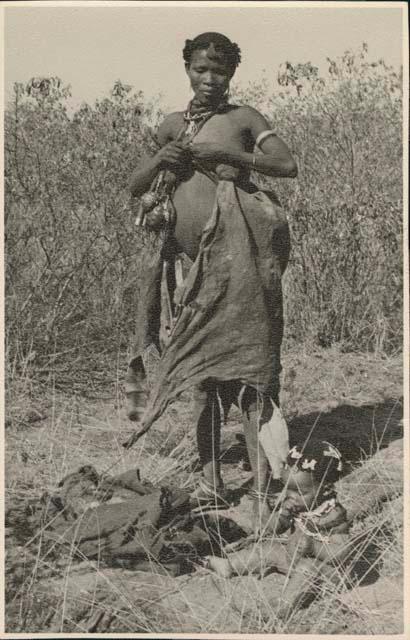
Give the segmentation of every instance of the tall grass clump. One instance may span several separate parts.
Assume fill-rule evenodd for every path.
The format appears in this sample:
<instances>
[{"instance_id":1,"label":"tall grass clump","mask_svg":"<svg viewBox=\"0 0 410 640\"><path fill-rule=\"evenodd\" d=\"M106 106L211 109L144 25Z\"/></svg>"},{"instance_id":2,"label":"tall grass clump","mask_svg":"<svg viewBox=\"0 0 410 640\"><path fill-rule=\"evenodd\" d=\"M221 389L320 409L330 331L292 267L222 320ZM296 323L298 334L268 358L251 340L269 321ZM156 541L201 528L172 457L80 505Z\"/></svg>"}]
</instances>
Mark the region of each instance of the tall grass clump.
<instances>
[{"instance_id":1,"label":"tall grass clump","mask_svg":"<svg viewBox=\"0 0 410 640\"><path fill-rule=\"evenodd\" d=\"M140 239L136 232L126 187L127 178L142 156L153 148L145 122L157 123L162 115L158 106L118 80L109 95L91 105L85 104L70 114L67 105L69 90L58 78L34 78L26 84L15 83L13 100L6 107L5 124L6 333L9 363L30 363L39 370L56 366L78 368L84 358L124 350L134 329L140 274L144 267ZM253 105L264 112L275 131L289 144L298 161L299 175L296 181L276 180L274 186L288 212L294 245L285 283L287 341L324 346L339 343L344 349L389 352L401 346L402 302L402 116L401 76L382 61L369 62L365 44L358 53L348 52L336 61L329 60L328 73L323 76L310 64L283 64L279 76L279 90L273 94L264 83L235 88L234 100Z\"/></svg>"}]
</instances>

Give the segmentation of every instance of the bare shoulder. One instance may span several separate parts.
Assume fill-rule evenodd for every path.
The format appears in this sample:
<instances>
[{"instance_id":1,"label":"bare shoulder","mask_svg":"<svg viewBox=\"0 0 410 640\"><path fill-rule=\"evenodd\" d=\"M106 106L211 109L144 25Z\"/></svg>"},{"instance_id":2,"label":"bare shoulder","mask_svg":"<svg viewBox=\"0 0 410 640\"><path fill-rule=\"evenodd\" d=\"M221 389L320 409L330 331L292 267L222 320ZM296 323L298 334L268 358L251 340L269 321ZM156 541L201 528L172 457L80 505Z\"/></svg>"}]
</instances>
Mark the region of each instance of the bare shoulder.
<instances>
[{"instance_id":1,"label":"bare shoulder","mask_svg":"<svg viewBox=\"0 0 410 640\"><path fill-rule=\"evenodd\" d=\"M253 107L246 105L239 106L234 106L231 113L231 117L235 120L237 125L241 132L249 137L249 140L254 142L260 133L270 128L269 124L263 115Z\"/></svg>"},{"instance_id":2,"label":"bare shoulder","mask_svg":"<svg viewBox=\"0 0 410 640\"><path fill-rule=\"evenodd\" d=\"M265 120L264 116L258 111L254 108L250 106L246 105L242 105L236 106L235 104L233 111L233 116L246 126L252 127L255 123L259 123L261 120Z\"/></svg>"},{"instance_id":3,"label":"bare shoulder","mask_svg":"<svg viewBox=\"0 0 410 640\"><path fill-rule=\"evenodd\" d=\"M171 141L176 139L184 123L183 116L183 112L174 112L167 115L162 122L158 129L157 135L158 139L161 144L165 144Z\"/></svg>"}]
</instances>

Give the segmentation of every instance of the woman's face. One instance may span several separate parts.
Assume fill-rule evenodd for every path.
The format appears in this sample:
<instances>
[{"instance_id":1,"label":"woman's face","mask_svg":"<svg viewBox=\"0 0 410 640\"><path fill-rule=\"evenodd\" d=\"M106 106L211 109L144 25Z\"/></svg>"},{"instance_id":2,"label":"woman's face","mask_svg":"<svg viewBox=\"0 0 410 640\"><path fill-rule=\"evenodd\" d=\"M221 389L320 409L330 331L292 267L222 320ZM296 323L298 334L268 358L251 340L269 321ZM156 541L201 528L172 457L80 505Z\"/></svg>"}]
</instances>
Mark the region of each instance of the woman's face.
<instances>
[{"instance_id":1,"label":"woman's face","mask_svg":"<svg viewBox=\"0 0 410 640\"><path fill-rule=\"evenodd\" d=\"M321 486L315 479L312 473L308 471L297 470L295 467L285 468L282 474L282 480L285 486L285 497L282 506L282 511L285 510L291 513L306 511L314 507L320 493Z\"/></svg>"},{"instance_id":2,"label":"woman's face","mask_svg":"<svg viewBox=\"0 0 410 640\"><path fill-rule=\"evenodd\" d=\"M191 83L191 86L196 96L202 104L215 104L220 100L228 89L230 80L233 74L225 59L221 56L209 58L207 54L207 50L195 50L192 55L190 63L186 65L186 71Z\"/></svg>"}]
</instances>

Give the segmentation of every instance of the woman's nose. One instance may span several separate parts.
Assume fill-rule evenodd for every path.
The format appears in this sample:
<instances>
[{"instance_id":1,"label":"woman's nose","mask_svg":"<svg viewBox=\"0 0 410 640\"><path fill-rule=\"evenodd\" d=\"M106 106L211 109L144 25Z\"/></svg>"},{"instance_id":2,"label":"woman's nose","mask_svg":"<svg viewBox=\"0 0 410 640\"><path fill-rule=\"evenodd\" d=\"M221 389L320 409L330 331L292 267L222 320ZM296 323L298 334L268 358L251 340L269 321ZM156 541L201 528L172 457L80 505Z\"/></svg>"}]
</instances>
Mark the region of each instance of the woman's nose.
<instances>
[{"instance_id":1,"label":"woman's nose","mask_svg":"<svg viewBox=\"0 0 410 640\"><path fill-rule=\"evenodd\" d=\"M211 72L207 72L204 76L204 82L211 85L214 84L215 78L214 74Z\"/></svg>"}]
</instances>

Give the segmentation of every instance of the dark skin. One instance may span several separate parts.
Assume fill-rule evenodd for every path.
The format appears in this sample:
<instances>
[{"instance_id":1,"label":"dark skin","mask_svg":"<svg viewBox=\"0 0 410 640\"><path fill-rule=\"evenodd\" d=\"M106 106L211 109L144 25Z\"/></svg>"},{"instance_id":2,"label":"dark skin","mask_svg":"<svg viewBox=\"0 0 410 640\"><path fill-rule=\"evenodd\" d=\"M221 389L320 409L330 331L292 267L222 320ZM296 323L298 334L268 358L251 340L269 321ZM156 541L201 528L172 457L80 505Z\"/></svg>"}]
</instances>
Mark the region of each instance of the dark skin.
<instances>
[{"instance_id":1,"label":"dark skin","mask_svg":"<svg viewBox=\"0 0 410 640\"><path fill-rule=\"evenodd\" d=\"M231 109L224 117L229 119L232 128L230 134L232 141L230 145L213 142L197 142L189 146L176 140L183 125L183 112L176 112L167 116L159 128L157 136L162 148L151 158L145 158L133 173L129 183L131 194L136 197L146 192L160 170L165 169L176 171L182 169L191 158L199 161L230 165L238 168L253 169L253 146L259 134L269 129L269 124L259 112L248 106ZM186 71L197 99L205 106L213 107L218 104L228 88L233 72L223 59L212 59L207 56L206 50L198 50L193 53L190 63L186 65ZM297 176L297 166L286 144L277 136L271 136L262 143L263 155L258 155L256 170L268 176L293 178Z\"/></svg>"},{"instance_id":2,"label":"dark skin","mask_svg":"<svg viewBox=\"0 0 410 640\"><path fill-rule=\"evenodd\" d=\"M259 112L248 106L232 106L226 112L214 115L204 126L192 144L176 140L184 126L183 112L176 112L168 115L160 126L156 136L162 148L152 157L143 159L130 178L129 187L133 196L137 197L149 190L153 181L160 171L165 169L181 176L195 161L216 172L220 178L231 179L246 180L251 169L269 176L294 178L297 174L297 166L286 144L276 135L266 138L261 145L262 154L253 155L256 138L271 126ZM216 186L199 172L192 170L188 178L182 178L177 186L173 199L177 214L175 236L180 249L192 259L196 258L203 227L212 211L215 198ZM228 89L234 71L223 56L209 56L207 50L195 50L186 69L196 100L210 110L218 105ZM209 401L205 401L197 412L198 446L205 479L212 485L221 485L220 462L208 453L218 449L215 439L219 436L220 420ZM259 493L266 489L268 465L266 457L258 441L258 411L250 407L243 409L244 431L251 465L254 476L254 487ZM256 527L261 528L270 514L268 507L257 504ZM216 419L217 423L213 429L208 428Z\"/></svg>"},{"instance_id":3,"label":"dark skin","mask_svg":"<svg viewBox=\"0 0 410 640\"><path fill-rule=\"evenodd\" d=\"M272 610L276 608L276 615L281 618L287 618L304 600L308 600L315 591L314 585L326 579L337 585L341 582L335 567L349 557L352 548L351 543L344 534L348 531L345 523L333 529L332 542L321 543L300 533L292 533L285 546L273 538L252 547L230 554L225 558L210 556L208 560L208 567L223 577L228 578L232 576L263 572L274 566L280 573L288 574L289 579L280 598L270 603L267 615L271 616ZM323 484L314 478L313 474L293 467L285 469L282 474L282 479L285 485L284 498L280 510L273 512L268 528L276 537L290 528L292 517L314 508L320 504L323 499L321 491Z\"/></svg>"}]
</instances>

